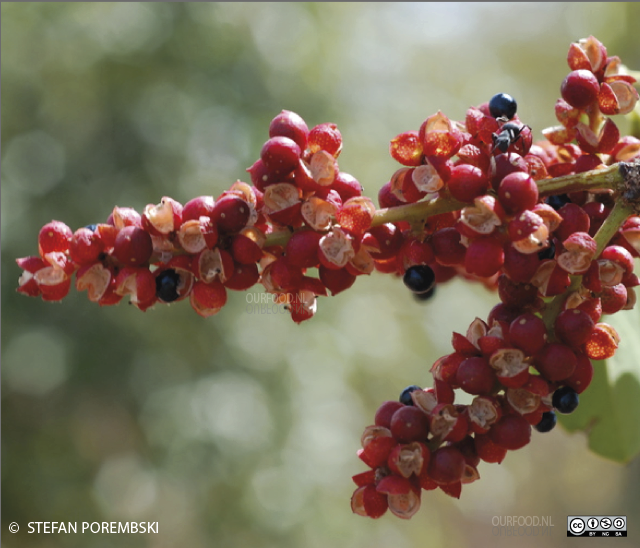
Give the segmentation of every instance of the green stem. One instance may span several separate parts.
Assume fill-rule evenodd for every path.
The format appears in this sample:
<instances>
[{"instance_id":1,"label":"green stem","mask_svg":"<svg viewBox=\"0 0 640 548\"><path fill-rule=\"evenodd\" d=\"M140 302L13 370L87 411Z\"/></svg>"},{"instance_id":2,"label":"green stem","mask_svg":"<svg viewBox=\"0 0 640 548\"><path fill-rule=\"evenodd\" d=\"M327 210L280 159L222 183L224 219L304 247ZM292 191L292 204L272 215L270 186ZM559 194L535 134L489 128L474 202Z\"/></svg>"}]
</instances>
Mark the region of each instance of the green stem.
<instances>
[{"instance_id":1,"label":"green stem","mask_svg":"<svg viewBox=\"0 0 640 548\"><path fill-rule=\"evenodd\" d=\"M548 179L538 181L538 188L540 196L544 196L588 190L604 189L619 190L625 181L619 169L619 164L615 164L604 169L595 170Z\"/></svg>"},{"instance_id":2,"label":"green stem","mask_svg":"<svg viewBox=\"0 0 640 548\"><path fill-rule=\"evenodd\" d=\"M419 221L424 221L429 217L435 215L459 210L469 204L450 198L444 197L440 197L426 202L418 202L396 207L383 209L376 211L372 222L372 226L378 226L383 224L404 221L408 222L412 224Z\"/></svg>"},{"instance_id":3,"label":"green stem","mask_svg":"<svg viewBox=\"0 0 640 548\"><path fill-rule=\"evenodd\" d=\"M634 215L634 205L622 199L617 201L605 221L598 230L594 237L597 245L596 258L599 256L610 241L629 216Z\"/></svg>"},{"instance_id":4,"label":"green stem","mask_svg":"<svg viewBox=\"0 0 640 548\"><path fill-rule=\"evenodd\" d=\"M595 257L597 259L619 229L624 223L628 217L634 214L634 204L624 199L619 199L615 204L612 210L594 236L597 245ZM553 333L553 328L556 318L561 311L568 296L579 289L582 281L582 275L571 276L571 284L562 294L558 295L545 307L542 318L549 333Z\"/></svg>"},{"instance_id":5,"label":"green stem","mask_svg":"<svg viewBox=\"0 0 640 548\"><path fill-rule=\"evenodd\" d=\"M537 181L540 197L557 194L561 194L579 191L598 190L607 189L622 192L625 188L625 179L620 170L620 164L615 164L606 168ZM423 222L430 216L459 210L469 204L455 200L448 194L429 201L423 201L391 208L377 210L372 221L372 226L405 221L415 226L418 223ZM291 236L292 232L288 230L283 230L268 235L264 247L275 246L284 246Z\"/></svg>"}]
</instances>

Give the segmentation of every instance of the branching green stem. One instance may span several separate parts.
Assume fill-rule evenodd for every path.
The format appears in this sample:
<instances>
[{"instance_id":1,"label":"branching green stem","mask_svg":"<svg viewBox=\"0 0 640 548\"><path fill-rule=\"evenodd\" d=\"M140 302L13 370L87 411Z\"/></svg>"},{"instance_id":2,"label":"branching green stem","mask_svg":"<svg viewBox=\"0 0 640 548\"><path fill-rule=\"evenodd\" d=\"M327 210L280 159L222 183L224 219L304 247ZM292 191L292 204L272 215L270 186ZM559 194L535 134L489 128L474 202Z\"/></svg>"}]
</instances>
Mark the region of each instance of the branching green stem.
<instances>
[{"instance_id":1,"label":"branching green stem","mask_svg":"<svg viewBox=\"0 0 640 548\"><path fill-rule=\"evenodd\" d=\"M539 192L542 197L551 195L588 190L604 190L625 191L625 177L620 168L621 164L615 164L604 169L596 170L538 181ZM387 223L406 221L413 225L424 221L431 216L459 210L468 205L449 196L444 196L428 201L424 201L376 211L371 226L377 226ZM267 235L265 246L285 246L293 232L289 230L284 230Z\"/></svg>"},{"instance_id":2,"label":"branching green stem","mask_svg":"<svg viewBox=\"0 0 640 548\"><path fill-rule=\"evenodd\" d=\"M595 257L599 256L628 217L634 214L640 206L640 181L636 179L639 175L632 173L640 168L637 164L617 164L603 171L610 171L616 167L616 172L607 176L616 181L614 188L619 191L619 198L608 216L594 236L597 245ZM542 317L548 332L553 332L553 327L556 318L561 311L568 296L579 289L582 281L582 276L572 276L570 285L565 292L555 297L545 308ZM588 172L580 175L587 175L595 172Z\"/></svg>"}]
</instances>

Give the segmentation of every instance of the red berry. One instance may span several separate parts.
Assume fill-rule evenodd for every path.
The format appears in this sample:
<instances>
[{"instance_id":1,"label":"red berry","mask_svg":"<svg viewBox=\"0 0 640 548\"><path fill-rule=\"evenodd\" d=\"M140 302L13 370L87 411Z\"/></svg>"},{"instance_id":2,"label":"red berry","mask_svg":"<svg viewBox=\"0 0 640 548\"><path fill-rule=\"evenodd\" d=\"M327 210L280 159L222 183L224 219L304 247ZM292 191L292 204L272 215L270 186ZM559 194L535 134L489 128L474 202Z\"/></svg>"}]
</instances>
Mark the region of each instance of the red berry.
<instances>
[{"instance_id":1,"label":"red berry","mask_svg":"<svg viewBox=\"0 0 640 548\"><path fill-rule=\"evenodd\" d=\"M387 401L380 405L378 409L375 414L375 420L374 418L375 425L381 426L386 428L390 428L392 416L399 409L404 407L404 405L398 401L394 400L390 400L392 401Z\"/></svg>"},{"instance_id":2,"label":"red berry","mask_svg":"<svg viewBox=\"0 0 640 548\"><path fill-rule=\"evenodd\" d=\"M406 166L417 166L421 165L423 148L417 131L410 131L397 135L390 143L390 154L399 163Z\"/></svg>"},{"instance_id":3,"label":"red berry","mask_svg":"<svg viewBox=\"0 0 640 548\"><path fill-rule=\"evenodd\" d=\"M391 182L386 182L380 189L378 193L378 202L381 208L386 208L399 206L405 204L391 191Z\"/></svg>"},{"instance_id":4,"label":"red berry","mask_svg":"<svg viewBox=\"0 0 640 548\"><path fill-rule=\"evenodd\" d=\"M382 516L388 508L387 495L376 490L376 486L372 484L368 484L357 488L353 494L351 500L351 506L353 513L357 514L361 516L376 519Z\"/></svg>"},{"instance_id":5,"label":"red berry","mask_svg":"<svg viewBox=\"0 0 640 548\"><path fill-rule=\"evenodd\" d=\"M528 172L528 167L527 163L523 157L516 153L510 152L511 153L500 154L495 157L495 166L491 172L491 183L494 190L498 191L501 181L510 174L516 172ZM487 141L491 143L491 138ZM497 131L497 125L495 131Z\"/></svg>"},{"instance_id":6,"label":"red berry","mask_svg":"<svg viewBox=\"0 0 640 548\"><path fill-rule=\"evenodd\" d=\"M140 267L125 267L120 270L116 278L116 287L115 291L122 296L129 295L131 303L143 311L144 311L155 303L156 299L156 283L154 274L150 272L148 268ZM129 228L138 228L136 227L125 227L121 232Z\"/></svg>"},{"instance_id":7,"label":"red berry","mask_svg":"<svg viewBox=\"0 0 640 548\"><path fill-rule=\"evenodd\" d=\"M413 474L416 477L420 476L422 471L427 467L430 459L430 451L424 443L415 442L408 444L397 444L388 456L387 463L392 473L399 475L405 478L410 478Z\"/></svg>"},{"instance_id":8,"label":"red berry","mask_svg":"<svg viewBox=\"0 0 640 548\"><path fill-rule=\"evenodd\" d=\"M358 180L350 174L343 172L339 172L330 187L338 193L343 202L348 200L350 198L362 195L362 187Z\"/></svg>"},{"instance_id":9,"label":"red berry","mask_svg":"<svg viewBox=\"0 0 640 548\"><path fill-rule=\"evenodd\" d=\"M585 354L580 353L576 354L577 360L576 367L572 375L564 380L563 383L572 388L578 394L582 393L591 383L594 373L594 369L590 359Z\"/></svg>"},{"instance_id":10,"label":"red berry","mask_svg":"<svg viewBox=\"0 0 640 548\"><path fill-rule=\"evenodd\" d=\"M498 279L498 291L500 299L503 303L509 306L524 306L532 304L536 301L538 294L537 288L533 284L527 283L516 283L503 274Z\"/></svg>"},{"instance_id":11,"label":"red berry","mask_svg":"<svg viewBox=\"0 0 640 548\"><path fill-rule=\"evenodd\" d=\"M302 152L307 148L307 142L309 131L308 127L304 119L294 112L285 110L282 110L271 122L269 126L269 137L274 137L279 136L286 137L294 141Z\"/></svg>"},{"instance_id":12,"label":"red berry","mask_svg":"<svg viewBox=\"0 0 640 548\"><path fill-rule=\"evenodd\" d=\"M537 254L526 254L519 251L512 246L505 246L505 258L503 271L512 281L520 283L529 283L535 274L540 264L540 260Z\"/></svg>"},{"instance_id":13,"label":"red berry","mask_svg":"<svg viewBox=\"0 0 640 548\"><path fill-rule=\"evenodd\" d=\"M153 246L151 237L144 229L134 226L127 226L120 230L114 244L113 254L118 261L126 266L142 266L148 262L153 252Z\"/></svg>"},{"instance_id":14,"label":"red berry","mask_svg":"<svg viewBox=\"0 0 640 548\"><path fill-rule=\"evenodd\" d=\"M257 265L255 263L249 264L245 264L235 263L232 275L225 281L223 283L226 288L238 291L245 291L257 283L260 277Z\"/></svg>"},{"instance_id":15,"label":"red berry","mask_svg":"<svg viewBox=\"0 0 640 548\"><path fill-rule=\"evenodd\" d=\"M569 347L562 344L552 343L545 346L535 357L535 363L536 367L545 378L550 381L559 381L567 378L572 375L575 369L577 361L574 353Z\"/></svg>"},{"instance_id":16,"label":"red berry","mask_svg":"<svg viewBox=\"0 0 640 548\"><path fill-rule=\"evenodd\" d=\"M65 224L59 221L54 220L42 227L38 236L38 244L40 254L43 258L46 253L55 252L66 252L69 248L73 235L72 230Z\"/></svg>"},{"instance_id":17,"label":"red berry","mask_svg":"<svg viewBox=\"0 0 640 548\"><path fill-rule=\"evenodd\" d=\"M335 123L325 123L316 126L310 130L308 138L308 148L312 154L321 150L323 150L336 157L340 154L342 147L342 136Z\"/></svg>"},{"instance_id":18,"label":"red berry","mask_svg":"<svg viewBox=\"0 0 640 548\"><path fill-rule=\"evenodd\" d=\"M408 443L414 441L425 441L428 434L428 419L426 414L415 406L404 406L396 411L391 418L390 429L394 438L403 443Z\"/></svg>"},{"instance_id":19,"label":"red berry","mask_svg":"<svg viewBox=\"0 0 640 548\"><path fill-rule=\"evenodd\" d=\"M202 317L208 317L218 313L227 301L227 297L225 287L218 281L214 281L210 283L205 283L201 281L197 281L194 285L190 295L190 303L194 310Z\"/></svg>"},{"instance_id":20,"label":"red berry","mask_svg":"<svg viewBox=\"0 0 640 548\"><path fill-rule=\"evenodd\" d=\"M527 172L520 171L511 173L503 178L499 186L498 195L502 206L510 212L515 213L524 210L533 208L538 201L538 188L534 180Z\"/></svg>"},{"instance_id":21,"label":"red berry","mask_svg":"<svg viewBox=\"0 0 640 548\"><path fill-rule=\"evenodd\" d=\"M263 255L262 248L265 238L261 232L254 228L242 229L242 232L234 236L231 243L230 251L235 261L241 264L248 265L260 261Z\"/></svg>"},{"instance_id":22,"label":"red berry","mask_svg":"<svg viewBox=\"0 0 640 548\"><path fill-rule=\"evenodd\" d=\"M628 294L627 289L624 284L620 283L613 286L602 288L601 296L602 310L604 314L614 314L624 308L627 303Z\"/></svg>"},{"instance_id":23,"label":"red berry","mask_svg":"<svg viewBox=\"0 0 640 548\"><path fill-rule=\"evenodd\" d=\"M488 180L484 173L479 168L466 164L451 167L451 174L448 183L449 190L452 196L457 199L464 202L472 202L474 198L484 194L488 187Z\"/></svg>"},{"instance_id":24,"label":"red berry","mask_svg":"<svg viewBox=\"0 0 640 548\"><path fill-rule=\"evenodd\" d=\"M219 199L215 204L212 214L211 219L218 227L220 231L227 233L234 233L238 232L245 227L250 218L251 210L249 204L241 198L235 195L226 195Z\"/></svg>"},{"instance_id":25,"label":"red berry","mask_svg":"<svg viewBox=\"0 0 640 548\"><path fill-rule=\"evenodd\" d=\"M262 148L260 155L263 162L267 169L277 172L284 175L288 174L298 165L300 158L301 150L298 144L288 137L276 136L266 141Z\"/></svg>"},{"instance_id":26,"label":"red berry","mask_svg":"<svg viewBox=\"0 0 640 548\"><path fill-rule=\"evenodd\" d=\"M560 241L564 241L576 232L589 232L590 222L589 216L583 208L576 204L572 203L568 203L561 207L558 212L562 217L562 222L556 230L554 234Z\"/></svg>"},{"instance_id":27,"label":"red berry","mask_svg":"<svg viewBox=\"0 0 640 548\"><path fill-rule=\"evenodd\" d=\"M74 233L69 246L69 253L71 260L80 265L87 265L95 262L104 250L104 244L97 232L88 228L80 228Z\"/></svg>"},{"instance_id":28,"label":"red berry","mask_svg":"<svg viewBox=\"0 0 640 548\"><path fill-rule=\"evenodd\" d=\"M140 214L132 208L126 207L120 207L116 206L107 220L107 224L114 226L118 229L124 228L126 226L135 226L142 227L142 218Z\"/></svg>"},{"instance_id":29,"label":"red berry","mask_svg":"<svg viewBox=\"0 0 640 548\"><path fill-rule=\"evenodd\" d=\"M521 448L529 443L531 435L531 425L522 416L515 414L509 414L504 416L490 429L489 434L491 441L507 450L516 450Z\"/></svg>"},{"instance_id":30,"label":"red berry","mask_svg":"<svg viewBox=\"0 0 640 548\"><path fill-rule=\"evenodd\" d=\"M439 448L431 454L428 469L428 474L431 479L441 485L446 485L455 483L460 481L464 472L466 463L463 455L457 448L450 446L447 446Z\"/></svg>"},{"instance_id":31,"label":"red berry","mask_svg":"<svg viewBox=\"0 0 640 548\"><path fill-rule=\"evenodd\" d=\"M211 196L199 196L187 202L184 206L182 212L182 221L184 222L190 220L198 220L201 216L212 217L215 205L215 199Z\"/></svg>"},{"instance_id":32,"label":"red berry","mask_svg":"<svg viewBox=\"0 0 640 548\"><path fill-rule=\"evenodd\" d=\"M258 159L251 167L246 170L250 175L252 183L259 190L263 192L270 185L275 184L284 180L287 181L291 178L291 175L282 175L275 171L268 169L262 160Z\"/></svg>"},{"instance_id":33,"label":"red berry","mask_svg":"<svg viewBox=\"0 0 640 548\"><path fill-rule=\"evenodd\" d=\"M305 268L311 268L317 266L319 263L318 253L319 243L323 235L311 230L302 230L293 234L287 243L285 250L285 256L287 264L292 267Z\"/></svg>"},{"instance_id":34,"label":"red berry","mask_svg":"<svg viewBox=\"0 0 640 548\"><path fill-rule=\"evenodd\" d=\"M158 205L149 204L145 207L142 218L141 226L151 234L156 235L167 235L177 230L182 223L182 205L173 199L165 196Z\"/></svg>"},{"instance_id":35,"label":"red berry","mask_svg":"<svg viewBox=\"0 0 640 548\"><path fill-rule=\"evenodd\" d=\"M372 248L369 252L375 260L381 260L388 259L397 255L404 241L401 231L393 224L388 223L377 226L370 229L365 236L366 242L363 239L363 244Z\"/></svg>"},{"instance_id":36,"label":"red berry","mask_svg":"<svg viewBox=\"0 0 640 548\"><path fill-rule=\"evenodd\" d=\"M355 282L356 276L350 273L345 267L337 270L328 268L324 265L320 265L319 270L319 277L322 282L331 293L334 296L343 291L350 288L353 284Z\"/></svg>"},{"instance_id":37,"label":"red berry","mask_svg":"<svg viewBox=\"0 0 640 548\"><path fill-rule=\"evenodd\" d=\"M603 360L612 357L617 349L620 338L614 328L605 323L597 323L585 344L585 352L588 357L593 360Z\"/></svg>"},{"instance_id":38,"label":"red berry","mask_svg":"<svg viewBox=\"0 0 640 548\"><path fill-rule=\"evenodd\" d=\"M495 238L491 236L487 236L473 240L467 249L465 256L465 267L468 273L477 275L481 277L489 277L497 273L504 263L504 253L502 244Z\"/></svg>"},{"instance_id":39,"label":"red berry","mask_svg":"<svg viewBox=\"0 0 640 548\"><path fill-rule=\"evenodd\" d=\"M456 375L456 381L466 393L476 395L489 395L492 391L496 381L495 373L485 358L481 357L472 357L466 359L460 363Z\"/></svg>"},{"instance_id":40,"label":"red berry","mask_svg":"<svg viewBox=\"0 0 640 548\"><path fill-rule=\"evenodd\" d=\"M579 109L584 109L592 103L597 100L599 89L599 84L595 75L589 70L582 69L576 70L569 73L564 80L561 86L561 94L564 100L572 106Z\"/></svg>"},{"instance_id":41,"label":"red berry","mask_svg":"<svg viewBox=\"0 0 640 548\"><path fill-rule=\"evenodd\" d=\"M478 455L484 462L493 463L501 463L504 459L508 450L494 443L488 434L476 434L474 437L475 448Z\"/></svg>"},{"instance_id":42,"label":"red berry","mask_svg":"<svg viewBox=\"0 0 640 548\"><path fill-rule=\"evenodd\" d=\"M543 320L531 313L526 313L519 316L510 324L509 331L509 339L514 345L522 350L527 354L532 355L541 350L546 343L547 339L547 332Z\"/></svg>"},{"instance_id":43,"label":"red berry","mask_svg":"<svg viewBox=\"0 0 640 548\"><path fill-rule=\"evenodd\" d=\"M461 242L461 236L455 228L451 227L447 227L439 230L433 234L431 243L432 243L436 259L439 264L445 266L455 266L463 264L465 259L466 249Z\"/></svg>"},{"instance_id":44,"label":"red berry","mask_svg":"<svg viewBox=\"0 0 640 548\"><path fill-rule=\"evenodd\" d=\"M555 324L555 333L563 342L574 348L580 347L588 338L595 324L591 317L585 312L576 308L563 310L556 319Z\"/></svg>"}]
</instances>

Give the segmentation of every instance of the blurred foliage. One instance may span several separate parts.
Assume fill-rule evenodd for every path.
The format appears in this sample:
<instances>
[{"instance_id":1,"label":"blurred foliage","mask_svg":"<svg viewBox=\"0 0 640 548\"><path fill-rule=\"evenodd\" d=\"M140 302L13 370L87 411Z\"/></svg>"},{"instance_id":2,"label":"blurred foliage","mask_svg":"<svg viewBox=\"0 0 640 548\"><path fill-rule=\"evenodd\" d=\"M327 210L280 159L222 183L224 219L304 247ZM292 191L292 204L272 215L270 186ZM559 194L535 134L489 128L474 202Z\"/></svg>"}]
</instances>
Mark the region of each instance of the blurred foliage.
<instances>
[{"instance_id":1,"label":"blurred foliage","mask_svg":"<svg viewBox=\"0 0 640 548\"><path fill-rule=\"evenodd\" d=\"M560 416L560 423L570 431L584 430L588 433L590 449L602 456L623 463L629 462L640 454L640 364L637 359L640 354L640 340L638 336L640 321L640 311L637 307L633 310L606 320L616 328L621 340L620 347L612 358L601 362L594 362L594 377L591 387L580 396L581 404L573 414Z\"/></svg>"},{"instance_id":2,"label":"blurred foliage","mask_svg":"<svg viewBox=\"0 0 640 548\"><path fill-rule=\"evenodd\" d=\"M298 112L311 124L337 122L346 143L339 166L359 178L371 198L396 168L387 153L389 140L440 109L454 119L500 90L518 97L521 118L537 131L554 123L553 106L565 73L568 43L593 33L630 66L640 68L639 4L246 3L1 3L2 17L2 463L3 541L6 547L170 547L403 547L512 545L515 539L492 536L491 517L497 515L551 515L555 528L546 546L565 546L564 522L566 514L640 514L638 461L624 468L597 459L587 451L584 435L570 436L558 429L507 458L503 465L481 465L482 480L467 487L460 502L434 492L423 498L422 512L407 524L389 516L375 522L350 514L351 475L365 469L355 456L361 432L382 400L393 399L406 384L430 384L429 366L446 351L451 330L464 331L475 315L485 317L496 297L477 286L453 283L425 305L415 303L397 281L379 275L360 280L346 295L320 301L318 317L298 327L285 316L250 315L245 294L232 294L222 314L204 321L183 302L142 313L125 305L101 309L74 292L61 304L48 304L14 293L19 272L14 258L37 253L38 228L55 217L76 228L106 218L115 204L140 209L167 194L182 202L201 194L219 195L256 160L271 118L284 108ZM159 535L27 534L29 521L158 521ZM521 536L518 546L539 545L540 539ZM16 536L6 532L13 521L21 526ZM638 524L630 522L630 538L639 536Z\"/></svg>"}]
</instances>

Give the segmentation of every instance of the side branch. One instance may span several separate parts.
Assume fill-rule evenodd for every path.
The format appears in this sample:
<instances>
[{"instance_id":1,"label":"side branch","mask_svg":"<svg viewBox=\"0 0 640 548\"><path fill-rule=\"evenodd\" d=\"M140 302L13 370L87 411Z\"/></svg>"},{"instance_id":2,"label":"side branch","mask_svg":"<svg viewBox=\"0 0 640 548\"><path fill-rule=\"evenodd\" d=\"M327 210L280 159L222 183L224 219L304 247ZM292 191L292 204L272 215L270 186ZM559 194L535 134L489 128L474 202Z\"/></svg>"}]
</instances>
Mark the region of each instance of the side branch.
<instances>
[{"instance_id":1,"label":"side branch","mask_svg":"<svg viewBox=\"0 0 640 548\"><path fill-rule=\"evenodd\" d=\"M632 163L618 163L604 169L600 169L543 180L537 182L539 193L541 197L580 191L607 190L618 191L626 204L632 204L635 212L640 212L640 162L636 161ZM423 201L395 207L377 210L372 221L372 226L378 226L383 224L404 221L414 224L435 215L460 210L469 204L456 200L448 195L428 201ZM289 229L268 234L265 246L286 245L292 233Z\"/></svg>"}]
</instances>

